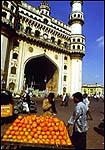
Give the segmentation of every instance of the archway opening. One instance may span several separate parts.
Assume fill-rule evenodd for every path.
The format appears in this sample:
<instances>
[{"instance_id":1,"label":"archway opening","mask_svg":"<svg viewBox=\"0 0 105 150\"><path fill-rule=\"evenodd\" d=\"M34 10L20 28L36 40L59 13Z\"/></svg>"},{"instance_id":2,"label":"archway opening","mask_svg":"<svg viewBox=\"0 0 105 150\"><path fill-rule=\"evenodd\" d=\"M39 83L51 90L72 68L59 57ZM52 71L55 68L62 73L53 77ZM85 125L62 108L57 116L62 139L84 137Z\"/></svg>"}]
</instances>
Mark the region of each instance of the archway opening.
<instances>
[{"instance_id":1,"label":"archway opening","mask_svg":"<svg viewBox=\"0 0 105 150\"><path fill-rule=\"evenodd\" d=\"M35 91L37 89L40 91L46 90L47 89L48 91L52 91L56 93L58 88L58 84L57 86L58 80L58 72L57 68L54 63L52 63L49 59L44 56L39 57L35 58L34 58L28 61L25 67L24 75L25 79L25 87L29 86L27 87L33 87Z\"/></svg>"}]
</instances>

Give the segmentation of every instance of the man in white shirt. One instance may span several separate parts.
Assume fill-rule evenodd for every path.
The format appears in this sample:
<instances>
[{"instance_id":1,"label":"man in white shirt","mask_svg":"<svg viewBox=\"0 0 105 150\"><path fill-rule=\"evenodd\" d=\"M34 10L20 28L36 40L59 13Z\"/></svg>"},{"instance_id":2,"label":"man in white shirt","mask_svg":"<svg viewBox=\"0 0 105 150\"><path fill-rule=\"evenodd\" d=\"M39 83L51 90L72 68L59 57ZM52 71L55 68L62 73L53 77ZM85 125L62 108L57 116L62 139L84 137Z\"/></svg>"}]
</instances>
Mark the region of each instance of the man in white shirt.
<instances>
[{"instance_id":1,"label":"man in white shirt","mask_svg":"<svg viewBox=\"0 0 105 150\"><path fill-rule=\"evenodd\" d=\"M86 149L86 134L88 129L87 124L87 110L86 106L83 102L83 98L81 93L79 92L77 92L73 94L73 99L75 104L75 108L73 114L68 121L67 129L68 128L69 130L69 126L72 125L73 125L73 131L72 138L72 142L76 149Z\"/></svg>"},{"instance_id":2,"label":"man in white shirt","mask_svg":"<svg viewBox=\"0 0 105 150\"><path fill-rule=\"evenodd\" d=\"M83 101L85 104L87 108L87 121L88 119L93 120L93 119L90 112L89 108L90 104L90 102L88 98L88 94L85 93L83 96Z\"/></svg>"}]
</instances>

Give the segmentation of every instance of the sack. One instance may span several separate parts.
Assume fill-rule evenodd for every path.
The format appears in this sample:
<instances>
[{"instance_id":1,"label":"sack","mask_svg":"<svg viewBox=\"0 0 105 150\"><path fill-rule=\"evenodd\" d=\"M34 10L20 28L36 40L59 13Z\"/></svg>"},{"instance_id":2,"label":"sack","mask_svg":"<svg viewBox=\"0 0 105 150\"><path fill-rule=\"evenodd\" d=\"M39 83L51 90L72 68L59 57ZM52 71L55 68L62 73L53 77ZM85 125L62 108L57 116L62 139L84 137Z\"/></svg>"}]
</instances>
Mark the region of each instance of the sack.
<instances>
[{"instance_id":1,"label":"sack","mask_svg":"<svg viewBox=\"0 0 105 150\"><path fill-rule=\"evenodd\" d=\"M52 105L50 104L48 99L44 99L43 101L42 108L45 112L46 111L50 109Z\"/></svg>"}]
</instances>

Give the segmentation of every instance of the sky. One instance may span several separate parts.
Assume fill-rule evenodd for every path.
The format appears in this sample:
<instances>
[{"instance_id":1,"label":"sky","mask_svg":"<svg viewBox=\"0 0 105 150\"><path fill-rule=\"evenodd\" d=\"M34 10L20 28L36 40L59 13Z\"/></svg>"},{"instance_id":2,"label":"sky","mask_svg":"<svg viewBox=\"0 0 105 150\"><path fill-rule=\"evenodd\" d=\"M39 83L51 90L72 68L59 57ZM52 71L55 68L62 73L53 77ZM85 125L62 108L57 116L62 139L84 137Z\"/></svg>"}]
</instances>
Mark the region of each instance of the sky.
<instances>
[{"instance_id":1,"label":"sky","mask_svg":"<svg viewBox=\"0 0 105 150\"><path fill-rule=\"evenodd\" d=\"M84 1L82 8L82 10L84 14L84 24L82 29L82 33L86 38L86 45L85 56L83 57L82 72L82 84L99 84L104 85L104 1ZM71 12L71 10L70 1L48 1L48 3L51 8L51 16L65 23L66 24L68 24L69 19L69 15ZM27 2L35 7L38 7L42 1L25 1Z\"/></svg>"}]
</instances>

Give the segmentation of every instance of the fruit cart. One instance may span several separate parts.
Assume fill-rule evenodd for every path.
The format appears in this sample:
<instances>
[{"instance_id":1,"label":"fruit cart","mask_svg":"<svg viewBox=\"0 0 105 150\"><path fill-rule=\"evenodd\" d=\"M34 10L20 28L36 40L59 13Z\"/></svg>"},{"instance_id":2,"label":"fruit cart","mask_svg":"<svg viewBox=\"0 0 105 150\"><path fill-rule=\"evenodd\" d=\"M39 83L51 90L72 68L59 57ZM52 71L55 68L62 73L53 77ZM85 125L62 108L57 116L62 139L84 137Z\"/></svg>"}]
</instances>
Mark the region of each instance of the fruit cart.
<instances>
[{"instance_id":1,"label":"fruit cart","mask_svg":"<svg viewBox=\"0 0 105 150\"><path fill-rule=\"evenodd\" d=\"M1 143L1 149L31 149L33 148L37 150L58 150L62 149L65 150L74 149L68 132L66 128L65 123L57 118L55 118L47 116L40 116L32 115L30 116L18 116L18 117L6 131L2 138Z\"/></svg>"},{"instance_id":2,"label":"fruit cart","mask_svg":"<svg viewBox=\"0 0 105 150\"><path fill-rule=\"evenodd\" d=\"M62 150L60 149L65 150L75 149L74 148L74 146L73 145L67 146L59 145L55 145L51 144L53 145L49 144L37 144L25 143L15 142L5 141L1 141L1 145L2 149L29 149L27 150L34 148L36 150Z\"/></svg>"}]
</instances>

